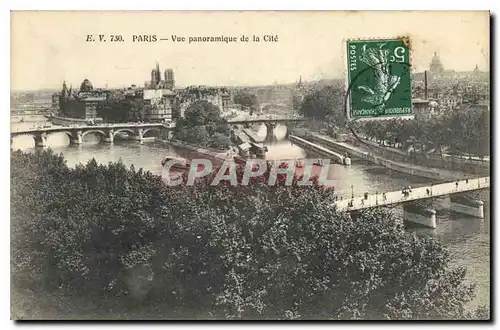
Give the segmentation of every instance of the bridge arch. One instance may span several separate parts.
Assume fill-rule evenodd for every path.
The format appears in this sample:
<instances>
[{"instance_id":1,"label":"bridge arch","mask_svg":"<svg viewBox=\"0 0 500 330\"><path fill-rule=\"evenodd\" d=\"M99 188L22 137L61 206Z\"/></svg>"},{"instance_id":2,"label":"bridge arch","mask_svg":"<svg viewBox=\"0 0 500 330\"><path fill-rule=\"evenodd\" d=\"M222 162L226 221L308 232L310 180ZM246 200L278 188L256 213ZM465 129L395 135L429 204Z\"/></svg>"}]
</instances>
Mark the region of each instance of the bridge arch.
<instances>
[{"instance_id":1,"label":"bridge arch","mask_svg":"<svg viewBox=\"0 0 500 330\"><path fill-rule=\"evenodd\" d=\"M272 132L275 137L280 140L286 137L289 133L289 128L287 124L287 123L282 122L278 122L275 126L273 132Z\"/></svg>"},{"instance_id":2,"label":"bridge arch","mask_svg":"<svg viewBox=\"0 0 500 330\"><path fill-rule=\"evenodd\" d=\"M54 131L56 132L51 132L47 134L47 138L48 138L53 135L55 134L59 134L63 133L63 134L67 135L70 140L74 137L73 136L72 132L68 131Z\"/></svg>"},{"instance_id":3,"label":"bridge arch","mask_svg":"<svg viewBox=\"0 0 500 330\"><path fill-rule=\"evenodd\" d=\"M13 145L15 146L20 144L24 137L32 138L31 139L33 142L33 146L36 146L36 138L34 134L28 133L22 133L18 134L15 134L11 135L11 148ZM19 147L19 149L22 149L31 146L22 146L24 147Z\"/></svg>"},{"instance_id":4,"label":"bridge arch","mask_svg":"<svg viewBox=\"0 0 500 330\"><path fill-rule=\"evenodd\" d=\"M148 132L155 131L159 134L161 133L161 129L157 127L153 127L149 128L143 129L142 136L145 137Z\"/></svg>"},{"instance_id":5,"label":"bridge arch","mask_svg":"<svg viewBox=\"0 0 500 330\"><path fill-rule=\"evenodd\" d=\"M104 137L106 137L106 133L104 131L100 130L90 130L86 131L83 131L82 135L82 139L87 135L91 133L97 133Z\"/></svg>"},{"instance_id":6,"label":"bridge arch","mask_svg":"<svg viewBox=\"0 0 500 330\"><path fill-rule=\"evenodd\" d=\"M130 134L134 136L136 136L138 135L137 131L131 128L122 128L114 130L114 134L113 132L114 137L119 133L125 132Z\"/></svg>"}]
</instances>

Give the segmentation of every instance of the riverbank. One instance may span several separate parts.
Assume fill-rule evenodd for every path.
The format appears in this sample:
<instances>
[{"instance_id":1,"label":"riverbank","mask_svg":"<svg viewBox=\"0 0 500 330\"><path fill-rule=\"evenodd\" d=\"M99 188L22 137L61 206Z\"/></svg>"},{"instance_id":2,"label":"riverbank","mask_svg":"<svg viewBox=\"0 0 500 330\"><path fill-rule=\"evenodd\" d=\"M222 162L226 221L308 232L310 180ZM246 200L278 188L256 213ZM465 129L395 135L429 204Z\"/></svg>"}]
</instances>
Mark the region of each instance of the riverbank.
<instances>
[{"instance_id":1,"label":"riverbank","mask_svg":"<svg viewBox=\"0 0 500 330\"><path fill-rule=\"evenodd\" d=\"M463 179L467 174L467 173L440 168L434 168L385 158L382 156L373 154L374 150L368 150L359 146L355 146L350 143L337 141L327 136L313 133L309 133L303 137L317 143L322 144L329 148L342 154L347 153L349 156L367 161L371 163L385 167L391 170L410 175L429 179L437 181L452 181L458 179Z\"/></svg>"},{"instance_id":2,"label":"riverbank","mask_svg":"<svg viewBox=\"0 0 500 330\"><path fill-rule=\"evenodd\" d=\"M13 123L33 123L46 122L50 121L50 117L45 115L14 115L10 117L10 122Z\"/></svg>"},{"instance_id":3,"label":"riverbank","mask_svg":"<svg viewBox=\"0 0 500 330\"><path fill-rule=\"evenodd\" d=\"M473 157L469 158L464 156L456 156L445 154L443 154L443 158L436 155L428 155L420 153L415 153L411 155L401 150L392 147L380 145L379 143L360 137L353 142L358 142L357 145L362 148L365 147L375 151L385 157L389 157L394 160L402 162L407 162L411 161L413 163L434 168L439 168L466 172L474 174L489 174L490 166L489 158L482 160L477 157Z\"/></svg>"}]
</instances>

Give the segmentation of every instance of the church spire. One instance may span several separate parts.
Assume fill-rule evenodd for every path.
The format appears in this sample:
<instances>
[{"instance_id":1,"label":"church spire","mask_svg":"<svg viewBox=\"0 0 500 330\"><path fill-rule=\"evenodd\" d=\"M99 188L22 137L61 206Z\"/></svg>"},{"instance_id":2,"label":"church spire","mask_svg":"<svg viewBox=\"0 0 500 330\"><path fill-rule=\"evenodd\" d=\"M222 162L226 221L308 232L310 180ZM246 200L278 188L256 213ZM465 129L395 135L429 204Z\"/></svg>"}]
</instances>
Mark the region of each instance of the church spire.
<instances>
[{"instance_id":1,"label":"church spire","mask_svg":"<svg viewBox=\"0 0 500 330\"><path fill-rule=\"evenodd\" d=\"M156 84L159 84L161 80L161 74L160 70L159 63L160 62L156 61Z\"/></svg>"}]
</instances>

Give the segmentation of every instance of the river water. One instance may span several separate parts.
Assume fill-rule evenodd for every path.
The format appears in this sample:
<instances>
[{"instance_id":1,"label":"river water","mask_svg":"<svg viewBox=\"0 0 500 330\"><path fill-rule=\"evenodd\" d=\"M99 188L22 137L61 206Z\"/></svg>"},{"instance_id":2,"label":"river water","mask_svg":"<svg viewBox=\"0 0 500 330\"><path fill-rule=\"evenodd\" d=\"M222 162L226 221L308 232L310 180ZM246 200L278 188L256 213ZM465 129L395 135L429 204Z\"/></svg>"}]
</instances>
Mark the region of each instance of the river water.
<instances>
[{"instance_id":1,"label":"river water","mask_svg":"<svg viewBox=\"0 0 500 330\"><path fill-rule=\"evenodd\" d=\"M442 240L449 250L455 265L465 265L468 270L468 280L477 284L478 292L476 299L470 304L471 308L481 304L489 305L490 295L490 201L489 192L483 191L480 196L485 203L485 219L479 219L448 211L447 207L449 202L446 198L434 205L437 211L438 225L437 229L411 229L422 235L435 235ZM121 160L127 166L133 165L137 169L142 168L158 175L162 175L162 169L161 160L166 156L172 156L190 158L196 157L193 153L181 148L166 145L160 142L145 142L141 144L131 141L117 141L113 144L100 143L100 137L92 135L85 135L83 145L77 146L69 145L69 138L63 134L51 134L48 139L48 146L58 153L62 153L70 167L80 163L85 163L93 158L98 162L104 164ZM409 185L415 187L425 184L428 180L388 171L385 169L357 162L348 167L336 164L330 165L328 178L333 181L337 194L346 198L352 195L359 196L366 192L371 193L396 190ZM293 145L284 138L286 132L285 128L277 126L275 133L278 141L268 146L268 159L290 159L306 157L306 152L299 147ZM12 145L14 149L34 151L34 139L28 136L15 137ZM38 123L11 123L11 130L32 127ZM393 212L398 218L402 218L402 207L394 207ZM261 135L265 134L266 127L262 125L256 134Z\"/></svg>"}]
</instances>

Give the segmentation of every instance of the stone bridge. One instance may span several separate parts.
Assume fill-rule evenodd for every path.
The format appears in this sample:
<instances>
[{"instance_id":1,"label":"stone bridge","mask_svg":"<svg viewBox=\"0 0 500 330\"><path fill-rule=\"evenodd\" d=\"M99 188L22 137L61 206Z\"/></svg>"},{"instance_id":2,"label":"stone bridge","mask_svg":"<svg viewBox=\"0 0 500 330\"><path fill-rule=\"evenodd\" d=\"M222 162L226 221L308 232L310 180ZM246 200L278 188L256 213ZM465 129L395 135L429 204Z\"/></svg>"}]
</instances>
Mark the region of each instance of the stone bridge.
<instances>
[{"instance_id":1,"label":"stone bridge","mask_svg":"<svg viewBox=\"0 0 500 330\"><path fill-rule=\"evenodd\" d=\"M405 221L411 222L425 227L436 228L437 224L436 219L436 211L425 206L425 203L418 203L419 201L428 200L438 197L450 197L450 209L455 212L466 214L478 218L484 218L484 203L473 196L472 192L490 188L490 177L481 177L436 184L413 188L405 195L402 190L386 192L377 192L374 194L367 194L364 196L360 196L339 200L335 202L336 210L349 212L376 207L402 204L403 206Z\"/></svg>"},{"instance_id":2,"label":"stone bridge","mask_svg":"<svg viewBox=\"0 0 500 330\"><path fill-rule=\"evenodd\" d=\"M265 124L267 130L266 137L264 141L272 141L274 138L274 131L278 124L287 126L287 137L290 131L289 126L296 124L298 122L305 121L304 118L299 117L297 118L260 118L238 119L228 120L228 123L233 126L239 125L243 125L245 128L249 128L253 125L260 124ZM264 142L260 141L253 136L249 137L255 142Z\"/></svg>"},{"instance_id":3,"label":"stone bridge","mask_svg":"<svg viewBox=\"0 0 500 330\"><path fill-rule=\"evenodd\" d=\"M64 133L69 137L70 143L78 145L83 143L83 138L88 134L96 134L102 136L104 142L113 143L116 135L122 133L128 134L131 138L140 142L141 143L148 133L154 131L161 134L170 132L174 127L163 124L153 123L146 123L142 124L136 123L125 123L123 124L112 124L72 126L54 126L43 128L37 128L21 130L11 131L11 144L14 137L23 135L32 136L35 141L35 145L39 147L43 147L47 144L47 140L50 134L59 133Z\"/></svg>"}]
</instances>

